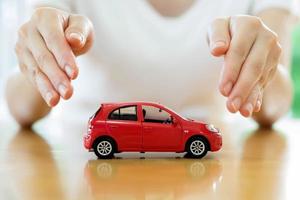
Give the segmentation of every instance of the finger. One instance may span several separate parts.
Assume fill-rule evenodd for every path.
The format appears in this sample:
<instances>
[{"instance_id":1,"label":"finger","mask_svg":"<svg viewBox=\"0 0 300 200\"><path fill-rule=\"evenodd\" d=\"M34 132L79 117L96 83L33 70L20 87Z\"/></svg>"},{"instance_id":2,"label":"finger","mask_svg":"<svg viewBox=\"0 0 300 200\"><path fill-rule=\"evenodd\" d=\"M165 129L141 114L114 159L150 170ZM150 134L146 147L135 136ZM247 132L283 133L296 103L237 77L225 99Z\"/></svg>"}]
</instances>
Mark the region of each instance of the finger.
<instances>
[{"instance_id":1,"label":"finger","mask_svg":"<svg viewBox=\"0 0 300 200\"><path fill-rule=\"evenodd\" d=\"M260 86L258 85L256 85L253 89L248 98L245 102L241 107L240 112L244 117L250 117L256 108L257 110L258 108L256 106L260 93Z\"/></svg>"},{"instance_id":2,"label":"finger","mask_svg":"<svg viewBox=\"0 0 300 200\"><path fill-rule=\"evenodd\" d=\"M49 50L54 56L56 60L56 61L63 71L67 74L70 79L74 79L77 77L78 73L78 67L77 67L74 54L65 37L63 27L63 22L57 17L53 17L47 21L50 21L46 24L44 20L42 21L37 21L37 28L46 44L46 45Z\"/></svg>"},{"instance_id":3,"label":"finger","mask_svg":"<svg viewBox=\"0 0 300 200\"><path fill-rule=\"evenodd\" d=\"M227 104L228 110L232 112L237 112L248 97L252 89L261 78L261 77L265 75L264 73L264 69L269 51L264 42L259 39L258 37L258 39L253 46L250 53L247 58L243 66L237 81L228 99Z\"/></svg>"},{"instance_id":4,"label":"finger","mask_svg":"<svg viewBox=\"0 0 300 200\"><path fill-rule=\"evenodd\" d=\"M254 109L254 112L259 112L261 108L262 104L263 94L263 89L261 89L258 96Z\"/></svg>"},{"instance_id":5,"label":"finger","mask_svg":"<svg viewBox=\"0 0 300 200\"><path fill-rule=\"evenodd\" d=\"M261 78L260 82L263 86L263 88L272 80L277 70L277 66L278 67L281 54L281 47L279 43L277 41L274 46L275 47L272 47L267 59L266 63L266 67L265 71L266 75Z\"/></svg>"},{"instance_id":6,"label":"finger","mask_svg":"<svg viewBox=\"0 0 300 200\"><path fill-rule=\"evenodd\" d=\"M93 31L93 27L92 24L87 17L79 15L70 15L69 18L69 23L67 28L65 31L65 35L75 54L75 55L79 55L84 53L88 51L90 48L92 44L94 35Z\"/></svg>"},{"instance_id":7,"label":"finger","mask_svg":"<svg viewBox=\"0 0 300 200\"><path fill-rule=\"evenodd\" d=\"M29 50L24 48L21 55L20 60L22 60L22 72L25 73L27 78L36 86L39 91L41 95L48 105L52 107L58 104L60 98L58 93L55 90L48 78L40 71L36 62Z\"/></svg>"},{"instance_id":8,"label":"finger","mask_svg":"<svg viewBox=\"0 0 300 200\"><path fill-rule=\"evenodd\" d=\"M220 56L225 54L229 46L230 41L229 24L229 19L227 18L217 18L219 19L215 19L211 24L208 30L207 35L208 42L210 49L212 55L216 56Z\"/></svg>"},{"instance_id":9,"label":"finger","mask_svg":"<svg viewBox=\"0 0 300 200\"><path fill-rule=\"evenodd\" d=\"M23 59L24 55L24 52L26 49L24 45L21 44L23 43L19 40L21 39L19 39L16 44L15 47L15 51L17 58L18 64L20 71L24 74L26 73L27 67L24 63Z\"/></svg>"},{"instance_id":10,"label":"finger","mask_svg":"<svg viewBox=\"0 0 300 200\"><path fill-rule=\"evenodd\" d=\"M231 20L231 29L232 37L231 41L230 46L224 58L224 64L220 80L219 89L222 95L228 97L237 80L244 62L249 54L257 36L256 31L250 30L252 26Z\"/></svg>"},{"instance_id":11,"label":"finger","mask_svg":"<svg viewBox=\"0 0 300 200\"><path fill-rule=\"evenodd\" d=\"M36 85L39 91L43 98L50 107L53 107L57 105L60 99L59 95L54 89L54 88L49 80L46 75L39 70L39 68L35 68L37 69L37 72L35 74L35 79Z\"/></svg>"},{"instance_id":12,"label":"finger","mask_svg":"<svg viewBox=\"0 0 300 200\"><path fill-rule=\"evenodd\" d=\"M70 98L73 92L73 89L71 85L70 81L67 76L58 65L53 55L49 51L46 46L43 39L39 33L36 29L32 29L30 32L30 37L27 42L30 50L40 69L48 78L51 82L52 84L59 93L64 99L66 99Z\"/></svg>"}]
</instances>

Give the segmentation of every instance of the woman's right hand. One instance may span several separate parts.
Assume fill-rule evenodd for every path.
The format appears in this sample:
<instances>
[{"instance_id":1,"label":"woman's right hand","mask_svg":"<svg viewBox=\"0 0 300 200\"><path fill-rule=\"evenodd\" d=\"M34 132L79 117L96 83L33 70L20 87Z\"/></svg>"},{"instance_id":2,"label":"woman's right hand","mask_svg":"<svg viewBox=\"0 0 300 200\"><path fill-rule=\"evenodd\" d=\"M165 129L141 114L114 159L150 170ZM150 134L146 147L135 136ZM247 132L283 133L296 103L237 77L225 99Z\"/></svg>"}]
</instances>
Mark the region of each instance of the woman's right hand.
<instances>
[{"instance_id":1,"label":"woman's right hand","mask_svg":"<svg viewBox=\"0 0 300 200\"><path fill-rule=\"evenodd\" d=\"M36 87L41 95L48 105L53 107L59 102L60 98L68 99L72 96L73 90L71 83L71 81L77 77L78 73L78 68L76 64L75 57L88 51L92 45L94 36L93 25L87 17L79 15L75 15L56 9L47 7L43 7L35 10L35 11L31 18L28 22L21 26L18 33L18 40L16 44L15 49L17 55L20 68L22 72Z\"/></svg>"}]
</instances>

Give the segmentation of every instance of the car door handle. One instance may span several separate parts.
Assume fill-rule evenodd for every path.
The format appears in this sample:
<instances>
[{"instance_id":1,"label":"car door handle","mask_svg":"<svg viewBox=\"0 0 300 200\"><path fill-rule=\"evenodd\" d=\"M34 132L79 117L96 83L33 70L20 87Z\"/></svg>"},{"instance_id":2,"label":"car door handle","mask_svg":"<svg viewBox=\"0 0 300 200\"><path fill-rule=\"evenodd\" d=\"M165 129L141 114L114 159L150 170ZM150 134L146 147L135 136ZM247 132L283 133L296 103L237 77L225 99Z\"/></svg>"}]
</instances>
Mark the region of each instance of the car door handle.
<instances>
[{"instance_id":1,"label":"car door handle","mask_svg":"<svg viewBox=\"0 0 300 200\"><path fill-rule=\"evenodd\" d=\"M115 125L111 125L108 127L113 128L117 128L119 126Z\"/></svg>"},{"instance_id":2,"label":"car door handle","mask_svg":"<svg viewBox=\"0 0 300 200\"><path fill-rule=\"evenodd\" d=\"M144 127L144 130L147 131L151 131L152 129L152 127Z\"/></svg>"}]
</instances>

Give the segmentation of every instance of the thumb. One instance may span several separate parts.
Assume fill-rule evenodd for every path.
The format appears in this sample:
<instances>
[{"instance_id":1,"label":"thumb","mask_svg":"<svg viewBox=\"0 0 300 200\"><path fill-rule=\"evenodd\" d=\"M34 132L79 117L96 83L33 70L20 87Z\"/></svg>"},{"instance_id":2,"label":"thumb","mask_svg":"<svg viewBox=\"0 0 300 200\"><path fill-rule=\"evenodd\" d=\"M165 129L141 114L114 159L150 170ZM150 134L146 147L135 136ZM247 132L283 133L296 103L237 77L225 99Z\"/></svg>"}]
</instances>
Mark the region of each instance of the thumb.
<instances>
[{"instance_id":1,"label":"thumb","mask_svg":"<svg viewBox=\"0 0 300 200\"><path fill-rule=\"evenodd\" d=\"M207 38L210 50L212 55L216 56L220 56L225 55L229 47L230 41L229 21L229 18L218 18L213 21L210 26L207 33Z\"/></svg>"},{"instance_id":2,"label":"thumb","mask_svg":"<svg viewBox=\"0 0 300 200\"><path fill-rule=\"evenodd\" d=\"M92 45L94 36L94 32L92 23L90 21L87 17L80 15L70 15L69 17L69 21L68 26L65 31L65 36L75 55L80 55L88 51Z\"/></svg>"}]
</instances>

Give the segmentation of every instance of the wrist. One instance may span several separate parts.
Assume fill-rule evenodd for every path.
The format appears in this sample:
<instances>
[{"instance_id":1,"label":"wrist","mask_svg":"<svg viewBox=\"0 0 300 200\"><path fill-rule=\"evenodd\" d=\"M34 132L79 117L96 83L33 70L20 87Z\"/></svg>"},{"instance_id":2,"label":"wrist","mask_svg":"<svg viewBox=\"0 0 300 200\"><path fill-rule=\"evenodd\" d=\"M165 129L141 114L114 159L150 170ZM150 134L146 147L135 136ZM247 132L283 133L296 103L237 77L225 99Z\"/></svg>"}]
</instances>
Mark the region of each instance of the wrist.
<instances>
[{"instance_id":1,"label":"wrist","mask_svg":"<svg viewBox=\"0 0 300 200\"><path fill-rule=\"evenodd\" d=\"M9 110L12 115L17 122L23 127L30 127L33 123L47 115L50 112L51 108L47 106L47 105L42 98L35 87L21 74L15 74L7 80L6 93L6 98Z\"/></svg>"}]
</instances>

